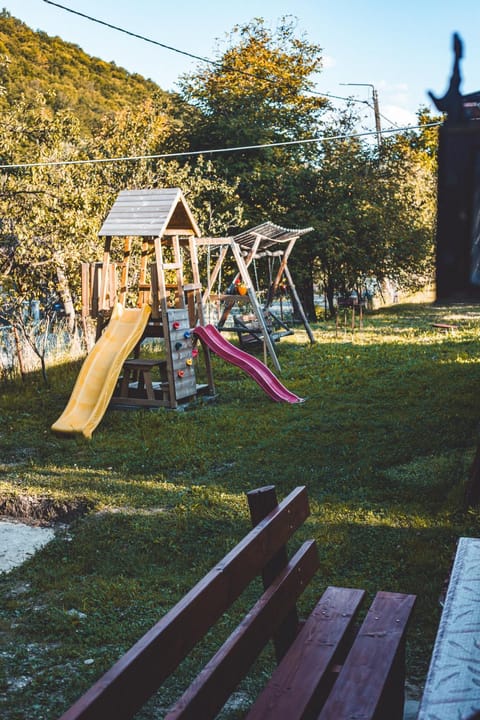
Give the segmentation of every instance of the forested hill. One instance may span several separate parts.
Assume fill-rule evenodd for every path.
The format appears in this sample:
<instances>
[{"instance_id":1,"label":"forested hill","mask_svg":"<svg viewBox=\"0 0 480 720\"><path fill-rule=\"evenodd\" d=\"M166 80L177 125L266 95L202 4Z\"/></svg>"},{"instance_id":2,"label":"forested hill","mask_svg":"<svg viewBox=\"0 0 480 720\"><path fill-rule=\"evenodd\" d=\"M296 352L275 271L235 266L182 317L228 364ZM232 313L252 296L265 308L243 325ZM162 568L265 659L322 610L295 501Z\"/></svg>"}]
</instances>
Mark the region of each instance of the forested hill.
<instances>
[{"instance_id":1,"label":"forested hill","mask_svg":"<svg viewBox=\"0 0 480 720\"><path fill-rule=\"evenodd\" d=\"M14 102L23 94L30 97L39 91L48 97L48 102L54 110L69 109L78 117L84 129L93 127L95 119L109 112L127 106L137 106L145 98L161 91L155 83L137 74L132 74L112 63L89 56L76 45L64 41L58 37L52 37L41 31L35 31L3 9L0 14L0 84L7 92L2 93L2 102Z\"/></svg>"}]
</instances>

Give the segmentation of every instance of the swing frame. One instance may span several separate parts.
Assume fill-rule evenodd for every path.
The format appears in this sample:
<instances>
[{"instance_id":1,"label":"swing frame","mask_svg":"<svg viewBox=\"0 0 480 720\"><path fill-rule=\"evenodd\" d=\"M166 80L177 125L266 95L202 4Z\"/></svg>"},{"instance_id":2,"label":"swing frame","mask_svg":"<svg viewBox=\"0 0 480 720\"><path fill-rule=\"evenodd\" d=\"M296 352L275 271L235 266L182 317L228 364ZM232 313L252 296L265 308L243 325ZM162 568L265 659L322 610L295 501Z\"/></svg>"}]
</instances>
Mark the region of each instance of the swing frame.
<instances>
[{"instance_id":1,"label":"swing frame","mask_svg":"<svg viewBox=\"0 0 480 720\"><path fill-rule=\"evenodd\" d=\"M212 272L209 265L207 285L202 298L204 305L220 301L224 306L217 326L218 330L226 329L225 324L234 306L247 300L250 302L257 324L257 330L253 330L237 318L235 330L252 336L264 344L277 370L281 370L273 342L283 336L294 332L279 320L270 309L283 277L298 309L302 322L311 343L315 342L314 337L288 267L288 260L299 237L304 234L313 230L314 228L286 229L269 221L234 236L219 238L196 238L197 245L211 247L215 246L219 248L219 255ZM265 302L261 304L248 268L257 260L266 257L278 257L280 261L278 270L269 288ZM237 269L231 288L239 279L246 288L246 295L228 293L214 292L214 285L221 276L223 265L230 251L235 261ZM275 337L268 323L269 315L286 330Z\"/></svg>"}]
</instances>

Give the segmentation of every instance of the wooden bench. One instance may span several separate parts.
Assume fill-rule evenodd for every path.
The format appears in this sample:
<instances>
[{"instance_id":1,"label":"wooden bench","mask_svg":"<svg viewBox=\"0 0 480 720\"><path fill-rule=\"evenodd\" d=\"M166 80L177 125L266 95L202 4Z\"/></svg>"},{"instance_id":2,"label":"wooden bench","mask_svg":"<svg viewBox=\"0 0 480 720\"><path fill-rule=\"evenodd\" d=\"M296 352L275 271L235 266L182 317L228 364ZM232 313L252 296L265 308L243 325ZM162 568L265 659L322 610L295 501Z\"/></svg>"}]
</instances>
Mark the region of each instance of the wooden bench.
<instances>
[{"instance_id":1,"label":"wooden bench","mask_svg":"<svg viewBox=\"0 0 480 720\"><path fill-rule=\"evenodd\" d=\"M123 367L123 374L119 381L119 385L111 400L111 405L126 405L152 407L165 405L168 392L166 364L166 360L157 360L134 358L125 360ZM160 382L153 383L152 373L156 369L160 376Z\"/></svg>"},{"instance_id":2,"label":"wooden bench","mask_svg":"<svg viewBox=\"0 0 480 720\"><path fill-rule=\"evenodd\" d=\"M465 720L480 716L480 538L460 538L449 583L418 716L418 720Z\"/></svg>"},{"instance_id":3,"label":"wooden bench","mask_svg":"<svg viewBox=\"0 0 480 720\"><path fill-rule=\"evenodd\" d=\"M299 719L340 720L349 718L401 720L403 715L405 674L404 659L406 629L415 600L415 596L384 592L377 593L359 630L355 633L356 617L365 594L363 590L334 587L328 587L304 624L298 621L296 602L320 565L314 540L305 541L289 560L285 545L309 515L306 487L297 488L278 504L273 485L247 493L253 529L62 716L62 720L125 720L132 717L231 606L247 586L261 573L264 591L237 627L165 716L169 720L206 720L214 718L228 700L268 642L273 639L278 664L270 680L248 712L247 720L294 720Z\"/></svg>"}]
</instances>

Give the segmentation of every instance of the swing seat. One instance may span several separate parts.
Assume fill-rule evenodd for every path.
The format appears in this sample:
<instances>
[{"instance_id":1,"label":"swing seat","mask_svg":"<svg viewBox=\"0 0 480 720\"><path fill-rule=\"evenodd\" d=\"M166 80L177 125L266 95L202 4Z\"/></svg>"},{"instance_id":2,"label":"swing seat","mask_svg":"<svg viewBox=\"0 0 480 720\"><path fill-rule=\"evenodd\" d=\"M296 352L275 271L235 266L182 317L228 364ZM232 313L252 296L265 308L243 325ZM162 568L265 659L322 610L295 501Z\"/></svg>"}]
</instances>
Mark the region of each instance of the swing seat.
<instances>
[{"instance_id":1,"label":"swing seat","mask_svg":"<svg viewBox=\"0 0 480 720\"><path fill-rule=\"evenodd\" d=\"M255 314L240 314L234 316L234 328L238 335L239 341L242 346L263 343L263 331ZM275 333L271 317L266 313L265 320L268 332L273 341L277 341L280 336Z\"/></svg>"}]
</instances>

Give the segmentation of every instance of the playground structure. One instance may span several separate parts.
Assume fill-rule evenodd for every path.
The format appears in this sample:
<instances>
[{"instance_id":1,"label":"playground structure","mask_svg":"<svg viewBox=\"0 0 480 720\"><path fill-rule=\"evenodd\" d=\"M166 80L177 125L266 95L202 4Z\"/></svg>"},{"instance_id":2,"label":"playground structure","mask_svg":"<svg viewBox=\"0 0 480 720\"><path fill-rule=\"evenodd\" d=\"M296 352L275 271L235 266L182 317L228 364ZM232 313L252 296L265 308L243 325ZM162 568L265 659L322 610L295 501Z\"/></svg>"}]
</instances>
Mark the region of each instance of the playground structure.
<instances>
[{"instance_id":1,"label":"playground structure","mask_svg":"<svg viewBox=\"0 0 480 720\"><path fill-rule=\"evenodd\" d=\"M198 393L215 393L209 350L204 348L207 382L199 386L196 381L195 360L198 353L191 329L204 322L195 238L200 232L180 188L152 190L133 190L120 192L99 232L99 237L105 238L102 263L82 264L82 322L91 317L97 321L96 344L84 363L67 408L51 429L63 433L79 432L89 437L109 405L176 408L181 403L195 398ZM164 349L163 357L153 360L141 357L142 342L151 338L163 339ZM112 259L113 238L123 238L123 251L119 262ZM130 303L136 293L136 307L120 311ZM134 238L141 238L140 256L134 243ZM131 261L136 249L138 264Z\"/></svg>"},{"instance_id":2,"label":"playground structure","mask_svg":"<svg viewBox=\"0 0 480 720\"><path fill-rule=\"evenodd\" d=\"M301 235L310 232L313 228L295 229L287 229L270 222L265 222L260 225L231 237L221 238L200 238L197 242L197 246L218 249L219 253L212 271L208 268L207 286L203 296L203 304L216 304L218 320L216 325L219 330L232 330L237 333L241 345L244 346L256 341L264 343L277 370L282 370L275 351L274 342L287 335L293 334L293 331L279 314L275 313L272 306L281 288L287 287L311 343L315 341L288 266L288 261L296 242ZM269 282L262 302L259 297L259 288L254 285L249 269L253 266L256 274L256 263L260 260L267 260L269 270ZM221 288L222 270L230 252L236 265L236 274L226 290ZM248 303L252 309L250 313L232 313L235 306L244 306ZM226 326L230 314L233 319L233 326ZM274 273L274 261L278 261L278 267Z\"/></svg>"},{"instance_id":3,"label":"playground structure","mask_svg":"<svg viewBox=\"0 0 480 720\"><path fill-rule=\"evenodd\" d=\"M65 410L51 428L59 434L82 434L89 439L109 405L176 408L203 393L214 397L215 391L210 354L210 349L227 361L239 367L252 377L273 400L294 403L303 400L287 390L263 363L225 341L212 326L205 327L205 322L197 253L200 232L180 189L133 190L120 192L100 230L99 237L105 237L102 263L82 263L82 323L93 317L96 321L96 343L84 362ZM141 357L142 344L148 339L159 339L164 345L160 358ZM199 339L205 362L206 383L198 384L196 377L197 341ZM123 254L113 246L113 238L123 238ZM247 278L249 273L243 272L243 259L240 253L239 260L242 265L242 277ZM141 238L141 248L135 247L134 238ZM137 307L128 307L134 301Z\"/></svg>"}]
</instances>

